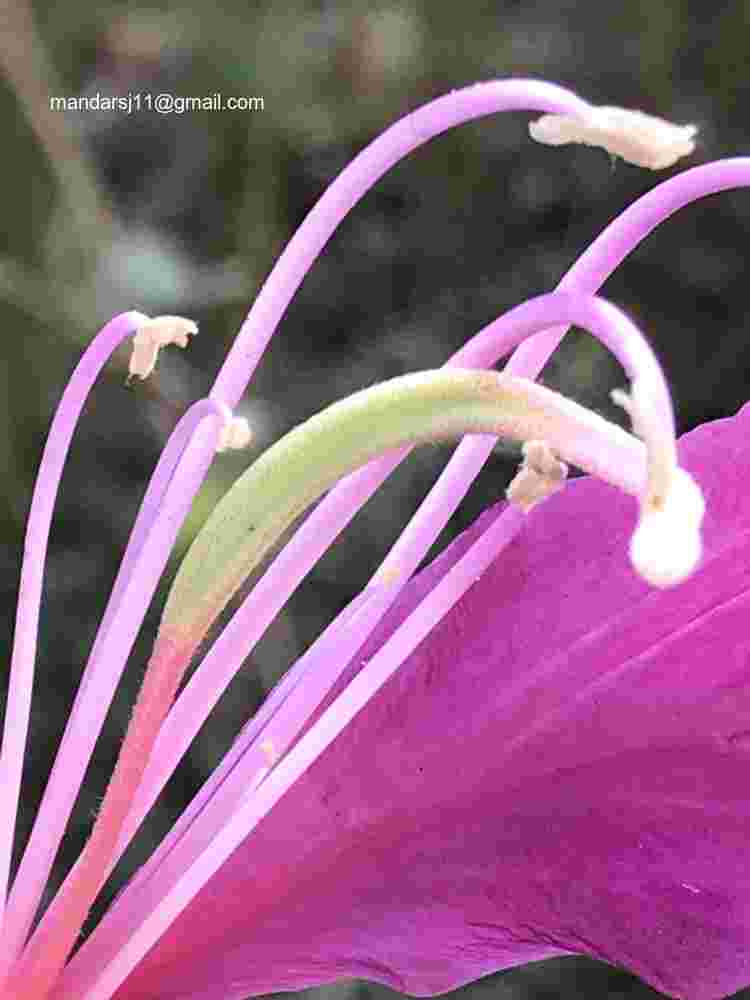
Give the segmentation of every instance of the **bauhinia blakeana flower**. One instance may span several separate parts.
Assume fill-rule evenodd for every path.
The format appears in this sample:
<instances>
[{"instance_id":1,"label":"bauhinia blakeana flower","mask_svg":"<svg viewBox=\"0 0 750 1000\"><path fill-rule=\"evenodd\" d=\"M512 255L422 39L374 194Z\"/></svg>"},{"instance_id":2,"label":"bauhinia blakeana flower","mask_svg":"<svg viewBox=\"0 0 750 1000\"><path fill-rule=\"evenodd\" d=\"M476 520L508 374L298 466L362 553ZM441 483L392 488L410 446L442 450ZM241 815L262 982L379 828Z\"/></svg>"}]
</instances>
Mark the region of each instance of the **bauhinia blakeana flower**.
<instances>
[{"instance_id":1,"label":"bauhinia blakeana flower","mask_svg":"<svg viewBox=\"0 0 750 1000\"><path fill-rule=\"evenodd\" d=\"M419 995L441 992L494 970L544 956L583 952L628 966L664 991L693 1000L716 1000L750 982L747 736L747 414L702 428L677 445L667 385L648 343L625 315L595 294L620 261L663 219L705 194L750 185L750 160L731 160L687 171L653 190L620 215L573 266L556 291L521 304L483 329L438 371L407 375L336 404L287 436L253 464L213 513L177 576L118 762L87 845L35 927L35 914L108 706L184 519L218 449L246 445L250 429L232 413L295 290L345 214L392 164L424 142L458 123L505 109L545 113L533 129L540 141L593 143L648 167L667 166L692 149L694 131L634 112L593 107L566 90L537 80L484 83L441 97L396 123L361 153L324 194L285 249L248 316L208 398L192 404L171 435L147 489L83 677L51 777L10 892L6 893L28 726L44 561L53 504L73 430L94 380L118 345L133 338L132 376L146 377L167 342L184 346L196 329L191 320L126 313L110 321L89 346L65 390L45 448L29 518L0 765L0 1000L229 1000L361 975ZM70 956L91 904L212 707L279 609L357 511L416 443L466 434L447 467L371 581L283 678L158 850L125 888L72 960ZM632 434L532 382L571 323L587 329L616 354L631 384L614 396L630 415ZM425 571L416 571L491 452L498 432L524 442L524 461L505 504L491 510ZM178 697L185 668L213 620L292 519L320 500L240 605ZM562 487L568 462L591 475ZM514 350L503 373L487 371Z\"/></svg>"}]
</instances>

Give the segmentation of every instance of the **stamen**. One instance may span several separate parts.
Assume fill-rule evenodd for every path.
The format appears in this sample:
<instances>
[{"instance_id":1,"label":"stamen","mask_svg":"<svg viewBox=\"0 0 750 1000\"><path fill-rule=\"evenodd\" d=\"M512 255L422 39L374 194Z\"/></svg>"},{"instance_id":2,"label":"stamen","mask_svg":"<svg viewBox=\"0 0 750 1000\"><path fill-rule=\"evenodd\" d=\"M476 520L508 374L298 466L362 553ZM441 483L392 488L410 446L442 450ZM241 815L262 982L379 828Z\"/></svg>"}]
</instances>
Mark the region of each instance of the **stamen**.
<instances>
[{"instance_id":1,"label":"stamen","mask_svg":"<svg viewBox=\"0 0 750 1000\"><path fill-rule=\"evenodd\" d=\"M700 489L687 472L677 466L676 451L673 438L665 436L654 402L654 396L647 393L642 380L634 380L630 395L620 390L614 390L611 395L614 402L623 407L630 415L634 433L643 439L648 449L648 480L646 488L640 497L640 519L630 543L630 559L637 572L653 586L666 587L680 583L694 571L701 558L701 542L700 529L705 507Z\"/></svg>"},{"instance_id":2,"label":"stamen","mask_svg":"<svg viewBox=\"0 0 750 1000\"><path fill-rule=\"evenodd\" d=\"M133 349L129 366L129 380L137 376L143 380L151 374L155 366L159 349L172 343L184 349L188 344L189 336L198 334L198 328L195 322L181 317L173 316L163 316L150 319L140 327L133 339Z\"/></svg>"},{"instance_id":3,"label":"stamen","mask_svg":"<svg viewBox=\"0 0 750 1000\"><path fill-rule=\"evenodd\" d=\"M632 164L654 170L670 167L679 159L694 152L697 125L676 125L665 120L639 111L607 106L594 107L581 115L559 114L546 114L529 125L530 135L539 143L556 146L573 143L602 148Z\"/></svg>"},{"instance_id":4,"label":"stamen","mask_svg":"<svg viewBox=\"0 0 750 1000\"><path fill-rule=\"evenodd\" d=\"M52 422L36 480L27 526L13 646L0 761L0 914L4 910L30 714L44 567L54 504L71 440L82 409L94 382L114 351L147 318L136 312L127 312L113 318L97 335L80 360L65 390ZM8 955L8 948L0 949L0 980Z\"/></svg>"},{"instance_id":5,"label":"stamen","mask_svg":"<svg viewBox=\"0 0 750 1000\"><path fill-rule=\"evenodd\" d=\"M559 461L547 444L543 441L529 441L522 446L524 461L516 476L506 491L507 499L521 508L524 512L528 512L542 500L551 495L562 490L568 471L567 465Z\"/></svg>"}]
</instances>

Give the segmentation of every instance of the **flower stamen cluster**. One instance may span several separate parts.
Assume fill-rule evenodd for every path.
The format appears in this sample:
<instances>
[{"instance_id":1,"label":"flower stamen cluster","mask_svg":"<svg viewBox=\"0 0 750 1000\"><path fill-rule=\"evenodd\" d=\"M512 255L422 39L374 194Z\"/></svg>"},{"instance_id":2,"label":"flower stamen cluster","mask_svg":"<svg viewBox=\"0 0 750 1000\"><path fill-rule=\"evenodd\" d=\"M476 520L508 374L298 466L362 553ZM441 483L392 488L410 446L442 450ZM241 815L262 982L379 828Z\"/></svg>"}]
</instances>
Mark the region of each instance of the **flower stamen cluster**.
<instances>
[{"instance_id":1,"label":"flower stamen cluster","mask_svg":"<svg viewBox=\"0 0 750 1000\"><path fill-rule=\"evenodd\" d=\"M246 446L252 437L247 422L232 414L290 299L342 218L392 164L432 137L463 121L505 109L544 112L530 130L538 142L594 145L656 170L693 151L695 129L621 109L593 107L564 89L536 81L512 80L482 84L444 96L398 122L359 155L314 207L263 287L207 399L194 403L174 430L148 487L105 612L42 804L10 893L6 893L28 723L44 560L54 500L72 433L91 385L117 345L132 337L131 378L149 376L162 346L186 346L198 327L189 319L126 313L107 324L87 351L63 396L42 462L29 520L0 770L0 905L0 1000L109 1000L263 819L528 524L525 514L563 490L568 462L637 498L629 560L650 585L669 588L688 578L700 566L703 499L697 482L679 465L671 401L663 374L644 336L621 311L596 293L622 258L664 218L707 192L750 183L750 162L732 161L679 174L633 205L601 235L553 291L521 304L485 327L438 371L414 373L357 394L329 408L283 438L256 461L222 500L189 551L170 591L139 700L91 839L37 926L31 929L62 836L112 696L184 519L217 451ZM69 956L92 902L221 693L292 592L369 497L417 443L448 438L461 440L454 457L367 587L306 652L247 726L223 765L72 960ZM523 464L508 490L509 507L470 546L349 683L337 692L348 665L401 594L492 451L499 433L523 443ZM630 381L630 392L613 395L631 416L632 434L533 382L571 323L587 329L615 353ZM320 501L240 605L180 695L178 689L193 656L218 615L294 519ZM504 372L487 371L513 350Z\"/></svg>"}]
</instances>

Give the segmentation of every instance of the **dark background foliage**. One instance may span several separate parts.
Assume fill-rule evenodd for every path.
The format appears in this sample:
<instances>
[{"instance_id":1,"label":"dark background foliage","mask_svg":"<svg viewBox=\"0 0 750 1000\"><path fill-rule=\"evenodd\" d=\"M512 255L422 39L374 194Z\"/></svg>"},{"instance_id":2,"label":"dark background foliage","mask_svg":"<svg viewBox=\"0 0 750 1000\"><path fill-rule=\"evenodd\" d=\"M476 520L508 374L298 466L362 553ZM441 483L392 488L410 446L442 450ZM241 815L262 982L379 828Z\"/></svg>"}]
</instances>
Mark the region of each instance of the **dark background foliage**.
<instances>
[{"instance_id":1,"label":"dark background foliage","mask_svg":"<svg viewBox=\"0 0 750 1000\"><path fill-rule=\"evenodd\" d=\"M189 1L152 5L37 2L32 11L10 0L0 30L0 122L4 139L0 235L0 398L7 430L0 443L0 585L3 589L2 655L8 663L24 521L46 425L81 349L108 317L126 308L192 316L202 330L187 352L168 351L150 383L124 386L125 355L118 357L91 397L66 474L51 542L22 830L30 825L119 556L151 468L179 414L206 391L259 286L286 240L336 173L387 124L425 101L458 86L495 77L536 76L567 84L591 101L631 106L702 127L696 162L742 153L748 145L748 4L742 0L636 0L615 6L591 0L455 4L434 0ZM619 210L655 183L654 176L582 147L542 148L528 140L525 115L502 115L465 126L435 140L389 173L347 218L299 291L242 406L258 434L253 452L217 462L184 535L182 549L215 501L258 450L322 406L364 385L407 371L437 366L482 325L526 297L551 289L580 252ZM606 284L606 294L629 311L652 337L672 382L682 429L735 411L745 399L750 353L744 334L747 288L743 256L750 226L750 195L738 193L708 199L661 227ZM295 596L203 731L120 873L121 880L161 836L276 678L367 579L433 480L449 451L436 448L419 453L369 505ZM566 959L501 974L461 991L511 997L657 995L624 973L584 959ZM97 93L262 96L264 110L178 115L46 112L47 96ZM113 763L159 611L156 601L100 744L56 870L58 878L80 847ZM607 392L623 378L604 351L583 334L573 333L544 375L546 382L613 416ZM453 535L502 494L515 456L501 446L450 527ZM320 993L386 993L365 984L345 984Z\"/></svg>"}]
</instances>

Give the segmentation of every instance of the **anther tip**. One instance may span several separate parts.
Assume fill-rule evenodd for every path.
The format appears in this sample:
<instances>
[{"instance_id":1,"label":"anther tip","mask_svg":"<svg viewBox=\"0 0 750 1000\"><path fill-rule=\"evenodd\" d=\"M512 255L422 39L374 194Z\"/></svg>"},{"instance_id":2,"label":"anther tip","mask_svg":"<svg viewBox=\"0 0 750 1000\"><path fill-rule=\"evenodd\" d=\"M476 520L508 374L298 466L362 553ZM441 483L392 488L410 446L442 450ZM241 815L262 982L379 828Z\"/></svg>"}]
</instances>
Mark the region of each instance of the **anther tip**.
<instances>
[{"instance_id":1,"label":"anther tip","mask_svg":"<svg viewBox=\"0 0 750 1000\"><path fill-rule=\"evenodd\" d=\"M189 337L197 334L198 328L194 321L175 316L163 316L152 319L147 318L138 326L132 342L132 353L129 366L129 377L138 377L142 380L148 377L154 369L159 349L169 344L175 344L183 348L187 346Z\"/></svg>"},{"instance_id":2,"label":"anther tip","mask_svg":"<svg viewBox=\"0 0 750 1000\"><path fill-rule=\"evenodd\" d=\"M247 420L241 417L232 417L230 413L221 432L217 447L217 451L222 452L228 450L240 450L248 446L251 442L253 438L253 432Z\"/></svg>"},{"instance_id":3,"label":"anther tip","mask_svg":"<svg viewBox=\"0 0 750 1000\"><path fill-rule=\"evenodd\" d=\"M598 147L635 165L655 170L672 166L678 160L694 151L697 127L693 125L676 125L664 119L635 110L604 106L592 106L588 113L578 116L567 114L546 114L529 125L530 135L538 142L556 146L573 142Z\"/></svg>"},{"instance_id":4,"label":"anther tip","mask_svg":"<svg viewBox=\"0 0 750 1000\"><path fill-rule=\"evenodd\" d=\"M671 490L661 510L645 510L631 539L630 550L631 563L640 576L652 586L663 588L674 586L686 580L695 570L700 563L702 548L700 527L705 507L700 489L691 477L682 469L677 468Z\"/></svg>"}]
</instances>

